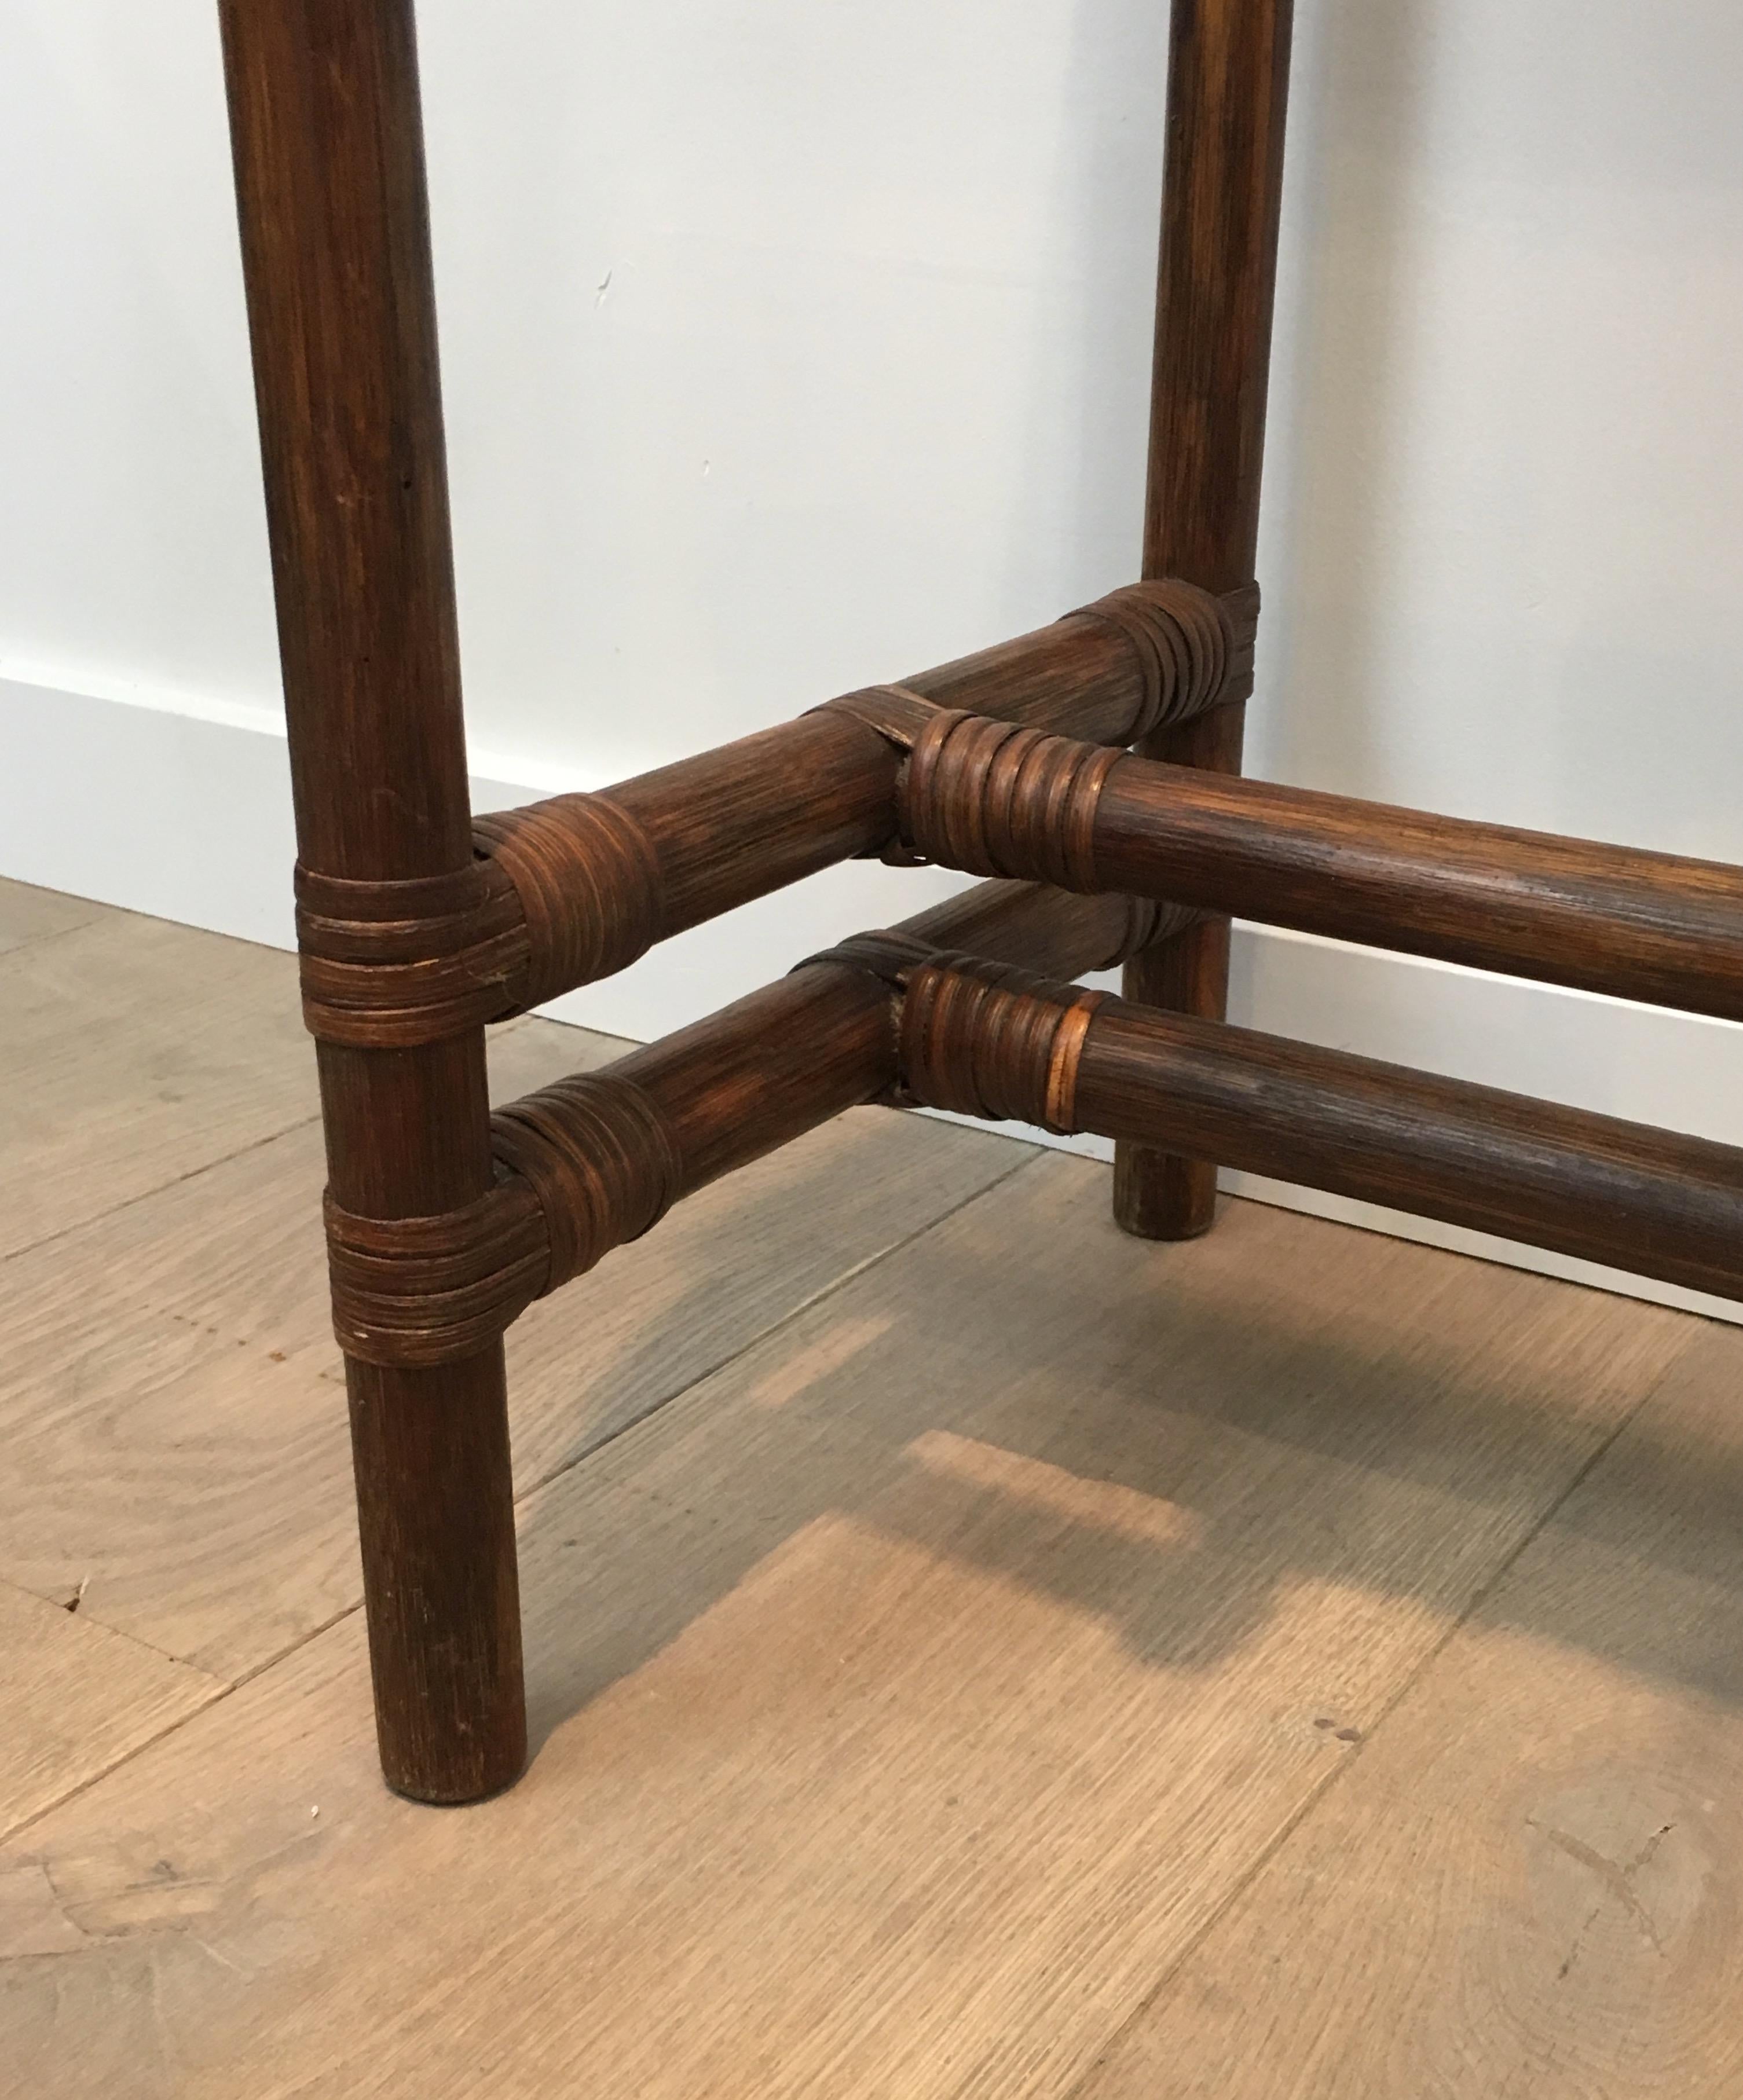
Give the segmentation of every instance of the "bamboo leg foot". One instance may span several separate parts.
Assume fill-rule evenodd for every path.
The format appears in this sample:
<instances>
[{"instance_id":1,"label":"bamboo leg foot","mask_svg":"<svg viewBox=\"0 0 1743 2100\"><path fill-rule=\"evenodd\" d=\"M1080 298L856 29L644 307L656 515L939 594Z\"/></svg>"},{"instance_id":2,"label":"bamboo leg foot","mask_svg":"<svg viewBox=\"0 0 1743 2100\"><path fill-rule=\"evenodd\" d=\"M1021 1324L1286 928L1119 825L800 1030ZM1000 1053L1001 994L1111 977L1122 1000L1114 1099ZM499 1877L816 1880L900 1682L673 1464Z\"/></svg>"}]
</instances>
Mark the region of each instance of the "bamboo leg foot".
<instances>
[{"instance_id":1,"label":"bamboo leg foot","mask_svg":"<svg viewBox=\"0 0 1743 2100\"><path fill-rule=\"evenodd\" d=\"M384 1776L394 1791L420 1802L452 1805L476 1800L511 1785L525 1766L527 1744L516 1558L502 1352L500 1346L470 1361L430 1370L388 1370L352 1361L348 1367L351 1425L378 1741Z\"/></svg>"}]
</instances>

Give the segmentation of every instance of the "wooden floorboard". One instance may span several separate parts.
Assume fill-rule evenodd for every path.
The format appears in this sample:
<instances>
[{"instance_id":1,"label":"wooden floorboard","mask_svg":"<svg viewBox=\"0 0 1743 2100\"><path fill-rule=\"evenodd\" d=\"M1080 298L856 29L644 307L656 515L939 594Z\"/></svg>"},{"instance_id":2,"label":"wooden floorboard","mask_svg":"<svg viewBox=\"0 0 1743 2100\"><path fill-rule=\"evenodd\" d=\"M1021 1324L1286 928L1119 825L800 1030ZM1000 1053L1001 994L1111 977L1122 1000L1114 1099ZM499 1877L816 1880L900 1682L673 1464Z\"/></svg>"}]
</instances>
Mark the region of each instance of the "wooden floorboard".
<instances>
[{"instance_id":1,"label":"wooden floorboard","mask_svg":"<svg viewBox=\"0 0 1743 2100\"><path fill-rule=\"evenodd\" d=\"M9 1832L122 1761L127 1755L212 1701L223 1688L217 1681L67 1610L0 1582L0 1835ZM0 1909L17 1922L20 1884L0 1877Z\"/></svg>"},{"instance_id":2,"label":"wooden floorboard","mask_svg":"<svg viewBox=\"0 0 1743 2100\"><path fill-rule=\"evenodd\" d=\"M0 1309L0 1431L8 1457L0 1476L0 1577L61 1604L82 1591L84 1612L228 1680L260 1667L360 1599L342 1365L327 1311L319 1207L324 1165L318 1125L307 1122L11 1261ZM684 1388L819 1293L1031 1156L1007 1140L867 1109L682 1205L661 1229L523 1319L510 1339L516 1485L523 1493ZM506 1096L617 1053L622 1045L552 1023L530 1022L493 1041L492 1083Z\"/></svg>"},{"instance_id":3,"label":"wooden floorboard","mask_svg":"<svg viewBox=\"0 0 1743 2100\"><path fill-rule=\"evenodd\" d=\"M131 915L111 912L50 938L29 940L0 955L0 1070L7 1074L6 1114L0 1120L0 1258L90 1220L316 1114L314 1064L298 1011L295 959L274 951Z\"/></svg>"},{"instance_id":4,"label":"wooden floorboard","mask_svg":"<svg viewBox=\"0 0 1743 2100\"><path fill-rule=\"evenodd\" d=\"M1520 1273L1241 1203L1202 1242L1157 1247L1112 1230L1105 1171L978 1132L866 1110L704 1194L516 1326L510 1347L535 1761L518 1789L470 1811L416 1809L382 1789L373 1743L338 1367L324 1306L312 1065L285 956L0 883L0 1049L17 1110L0 1134L0 2095L37 2100L597 2096L597 2100L1735 2100L1742 2091L1743 1776L1743 1334ZM534 1021L492 1038L499 1096L615 1054L606 1039Z\"/></svg>"},{"instance_id":5,"label":"wooden floorboard","mask_svg":"<svg viewBox=\"0 0 1743 2100\"><path fill-rule=\"evenodd\" d=\"M1075 2100L1165 2100L1215 2092L1277 2100L1364 2100L1432 2094L1454 2100L1728 2100L1743 2092L1743 1335L1718 1327L1692 1348L1418 1681L1318 1807L1080 2086Z\"/></svg>"},{"instance_id":6,"label":"wooden floorboard","mask_svg":"<svg viewBox=\"0 0 1743 2100\"><path fill-rule=\"evenodd\" d=\"M111 907L87 900L0 877L0 955L113 915Z\"/></svg>"},{"instance_id":7,"label":"wooden floorboard","mask_svg":"<svg viewBox=\"0 0 1743 2100\"><path fill-rule=\"evenodd\" d=\"M1056 2096L1071 2092L1299 1818L1338 1788L1405 1689L1620 1427L1706 1330L1678 1315L1246 1204L1197 1244L1158 1248L1112 1230L1105 1170L1057 1156L1030 1164L554 1479L521 1512L536 1762L518 1789L466 1812L418 1810L385 1793L374 1764L360 1625L351 1617L36 1824L1 1860L51 1890L66 1944L0 1965L15 2074L33 2095L125 2096ZM1218 2078L1185 2089L1269 2098L1273 2089Z\"/></svg>"}]
</instances>

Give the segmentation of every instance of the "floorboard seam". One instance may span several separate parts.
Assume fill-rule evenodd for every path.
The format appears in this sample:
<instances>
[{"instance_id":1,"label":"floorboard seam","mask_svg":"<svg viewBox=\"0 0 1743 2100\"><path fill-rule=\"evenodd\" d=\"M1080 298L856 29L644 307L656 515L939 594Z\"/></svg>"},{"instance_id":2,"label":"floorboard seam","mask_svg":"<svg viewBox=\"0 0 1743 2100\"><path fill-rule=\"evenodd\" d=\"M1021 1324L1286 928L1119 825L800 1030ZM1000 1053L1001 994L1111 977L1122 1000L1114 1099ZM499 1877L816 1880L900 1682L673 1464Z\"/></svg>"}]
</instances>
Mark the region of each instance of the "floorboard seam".
<instances>
[{"instance_id":1,"label":"floorboard seam","mask_svg":"<svg viewBox=\"0 0 1743 2100\"><path fill-rule=\"evenodd\" d=\"M1664 1365L1631 1407L1628 1408L1520 1535L1398 1684L1357 1745L1281 1824L1159 1974L1152 1987L1112 2030L1089 2067L1064 2090L1058 2100L1078 2100L1125 2036L1158 2004L1195 1953L1334 1787L1353 1771L1391 1718L1414 1692L1465 1626L1485 1605L1532 1545L1606 1458L1658 1392L1684 1352L1679 1350Z\"/></svg>"},{"instance_id":2,"label":"floorboard seam","mask_svg":"<svg viewBox=\"0 0 1743 2100\"><path fill-rule=\"evenodd\" d=\"M228 1688L232 1681L148 1639L127 1627L119 1626L82 1607L83 1584L73 1606L64 1603L56 1596L7 1577L0 1577L0 1588L62 1612L70 1621L82 1622L139 1648L158 1659L194 1672L214 1683Z\"/></svg>"},{"instance_id":3,"label":"floorboard seam","mask_svg":"<svg viewBox=\"0 0 1743 2100\"><path fill-rule=\"evenodd\" d=\"M318 1110L240 1146L106 1209L92 1214L0 1255L0 1267L95 1226L109 1221L129 1210L274 1143L320 1121Z\"/></svg>"},{"instance_id":4,"label":"floorboard seam","mask_svg":"<svg viewBox=\"0 0 1743 2100\"><path fill-rule=\"evenodd\" d=\"M364 1599L359 1595L275 1652L253 1663L228 1682L227 1692L238 1691L286 1661L364 1608Z\"/></svg>"},{"instance_id":5,"label":"floorboard seam","mask_svg":"<svg viewBox=\"0 0 1743 2100\"><path fill-rule=\"evenodd\" d=\"M364 1608L360 1597L271 1655L261 1659L231 1679L221 1678L195 1664L139 1639L137 1636L98 1621L108 1631L205 1678L213 1689L210 1696L189 1711L121 1754L111 1763L13 1825L0 1830L0 1843L9 1843L37 1821L105 1780L116 1771L279 1665Z\"/></svg>"},{"instance_id":6,"label":"floorboard seam","mask_svg":"<svg viewBox=\"0 0 1743 2100\"><path fill-rule=\"evenodd\" d=\"M0 963L8 962L14 957L24 958L30 951L44 945L86 929L101 922L99 918L80 920L76 925L57 928L46 933L28 936L0 951ZM108 910L118 907L103 907Z\"/></svg>"},{"instance_id":7,"label":"floorboard seam","mask_svg":"<svg viewBox=\"0 0 1743 2100\"><path fill-rule=\"evenodd\" d=\"M210 1695L193 1708L121 1753L111 1762L11 1824L0 1827L0 1845L8 1846L44 1818L99 1785L126 1764L227 1699L236 1686L208 1677L212 1688Z\"/></svg>"}]
</instances>

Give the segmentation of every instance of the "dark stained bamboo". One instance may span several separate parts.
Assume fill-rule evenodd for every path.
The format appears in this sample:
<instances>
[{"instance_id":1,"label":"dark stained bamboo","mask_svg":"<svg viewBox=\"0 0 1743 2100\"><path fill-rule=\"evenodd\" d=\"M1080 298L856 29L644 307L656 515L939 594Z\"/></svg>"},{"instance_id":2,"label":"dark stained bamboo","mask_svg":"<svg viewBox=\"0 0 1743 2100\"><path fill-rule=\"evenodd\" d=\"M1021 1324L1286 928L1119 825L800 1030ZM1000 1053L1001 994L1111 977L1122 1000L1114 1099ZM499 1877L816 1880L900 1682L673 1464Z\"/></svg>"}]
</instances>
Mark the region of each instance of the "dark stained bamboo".
<instances>
[{"instance_id":1,"label":"dark stained bamboo","mask_svg":"<svg viewBox=\"0 0 1743 2100\"><path fill-rule=\"evenodd\" d=\"M1075 1065L1071 1127L1193 1153L1202 1145L1232 1166L1538 1246L1722 1296L1743 1299L1743 1149L1217 1023L1105 999L1090 1012ZM819 1121L825 1099L881 1091L894 1072L889 990L850 965L827 958L677 1038L633 1054L619 1065L682 1118L712 1178L783 1140L766 1133ZM1052 972L1102 967L1149 933L1129 899L1076 899L1036 886L991 883L894 930L937 954L947 976L958 954ZM854 1043L845 1064L832 1050L819 1061L837 1076L811 1079L780 1040L829 1013L832 1039ZM1035 1036L1017 1029L960 1045L960 1055L991 1071ZM726 1070L760 1073L754 1100L780 1102L776 1116L737 1089L710 1096L708 1073L717 1061Z\"/></svg>"},{"instance_id":2,"label":"dark stained bamboo","mask_svg":"<svg viewBox=\"0 0 1743 2100\"><path fill-rule=\"evenodd\" d=\"M1220 593L1249 581L1255 570L1281 198L1293 0L1173 0L1162 230L1143 568L1146 578L1172 574ZM1193 1237L1215 1218L1215 1162L1127 1145L1116 1149L1114 1213L1126 1231L1157 1239ZM1229 928L1214 918L1132 960L1125 974L1128 996L1207 1018L1226 1011ZM1151 757L1230 774L1240 771L1245 707L1232 704L1150 739L1140 748Z\"/></svg>"},{"instance_id":3,"label":"dark stained bamboo","mask_svg":"<svg viewBox=\"0 0 1743 2100\"><path fill-rule=\"evenodd\" d=\"M854 717L825 707L713 751L693 756L601 792L635 819L652 845L662 880L659 938L667 937L849 858L876 850L892 836L900 751ZM1063 621L897 682L936 704L1017 721L1093 742L1121 741L1143 704L1143 677L1132 649L1117 633L1083 623Z\"/></svg>"},{"instance_id":4,"label":"dark stained bamboo","mask_svg":"<svg viewBox=\"0 0 1743 2100\"><path fill-rule=\"evenodd\" d=\"M655 1225L671 1204L709 1181L779 1147L854 1104L888 1093L898 1077L898 994L908 975L947 944L954 955L978 948L1065 973L1114 964L1154 936L1166 908L1139 900L1072 895L1042 886L994 883L889 930L860 935L723 1012L604 1068L561 1078L497 1111L491 1124L500 1172L485 1200L443 1215L398 1222L355 1213L330 1196L326 1207L336 1329L351 1356L381 1366L466 1365L528 1305Z\"/></svg>"},{"instance_id":5,"label":"dark stained bamboo","mask_svg":"<svg viewBox=\"0 0 1743 2100\"><path fill-rule=\"evenodd\" d=\"M1190 714L1211 693L1250 690L1254 595L1237 591L1218 609L1193 592L1194 607L1177 617L1151 607L1147 650L1102 610L1130 598L1123 592L1039 631L867 693L847 696L784 724L585 796L564 796L483 819L479 828L491 897L483 949L465 976L501 986L496 1017L623 966L655 942L849 857L876 852L893 839L901 751L856 708L885 719L894 693L898 713L920 699L1099 743L1126 743L1143 721ZM344 959L333 956L310 989L346 999ZM598 942L571 923L578 907L617 932ZM502 931L518 910L525 915L523 940Z\"/></svg>"},{"instance_id":6,"label":"dark stained bamboo","mask_svg":"<svg viewBox=\"0 0 1743 2100\"><path fill-rule=\"evenodd\" d=\"M1090 1018L1075 1080L1077 1127L1225 1162L1238 1167L1579 1257L1732 1299L1743 1299L1743 1150L1267 1035L1111 1001Z\"/></svg>"},{"instance_id":7,"label":"dark stained bamboo","mask_svg":"<svg viewBox=\"0 0 1743 2100\"><path fill-rule=\"evenodd\" d=\"M1067 619L896 682L942 706L988 714L1097 743L1124 742L1143 703L1144 683L1128 644L1106 629Z\"/></svg>"},{"instance_id":8,"label":"dark stained bamboo","mask_svg":"<svg viewBox=\"0 0 1743 2100\"><path fill-rule=\"evenodd\" d=\"M301 857L320 876L365 883L447 876L470 864L471 849L415 49L410 0L220 0ZM472 1800L512 1782L526 1755L521 1644L501 1341L467 1361L428 1372L346 1362L380 1750L388 1782L403 1793L436 1802ZM321 1045L320 1063L331 1186L338 1200L359 1214L391 1219L448 1211L482 1195L491 1176L483 1035L478 1029L434 1047L383 1052Z\"/></svg>"},{"instance_id":9,"label":"dark stained bamboo","mask_svg":"<svg viewBox=\"0 0 1743 2100\"><path fill-rule=\"evenodd\" d=\"M1731 866L1460 820L1300 789L1125 760L1108 775L1095 815L1093 852L1098 879L1114 889L1170 898L1275 924L1733 1020L1743 1020L1743 871Z\"/></svg>"},{"instance_id":10,"label":"dark stained bamboo","mask_svg":"<svg viewBox=\"0 0 1743 2100\"><path fill-rule=\"evenodd\" d=\"M687 1194L888 1088L897 1077L893 987L865 968L832 954L799 967L791 975L658 1042L635 1049L603 1070L633 1083L655 1104L672 1131L682 1168L679 1194ZM1043 885L988 881L889 929L889 938L940 951L967 952L1067 977L1114 966L1154 933L1154 907L1114 895L1076 896Z\"/></svg>"},{"instance_id":11,"label":"dark stained bamboo","mask_svg":"<svg viewBox=\"0 0 1743 2100\"><path fill-rule=\"evenodd\" d=\"M1728 1019L1743 1019L1743 868L1478 823L1159 763L982 717L936 711L920 722L898 789L901 837L907 848L944 866L1162 900Z\"/></svg>"},{"instance_id":12,"label":"dark stained bamboo","mask_svg":"<svg viewBox=\"0 0 1743 2100\"><path fill-rule=\"evenodd\" d=\"M1105 893L1087 897L1037 883L991 880L900 922L894 931L939 951L962 952L995 962L1011 964L1043 976L1067 979L1112 968L1168 932L1183 930L1194 915L1186 908Z\"/></svg>"}]
</instances>

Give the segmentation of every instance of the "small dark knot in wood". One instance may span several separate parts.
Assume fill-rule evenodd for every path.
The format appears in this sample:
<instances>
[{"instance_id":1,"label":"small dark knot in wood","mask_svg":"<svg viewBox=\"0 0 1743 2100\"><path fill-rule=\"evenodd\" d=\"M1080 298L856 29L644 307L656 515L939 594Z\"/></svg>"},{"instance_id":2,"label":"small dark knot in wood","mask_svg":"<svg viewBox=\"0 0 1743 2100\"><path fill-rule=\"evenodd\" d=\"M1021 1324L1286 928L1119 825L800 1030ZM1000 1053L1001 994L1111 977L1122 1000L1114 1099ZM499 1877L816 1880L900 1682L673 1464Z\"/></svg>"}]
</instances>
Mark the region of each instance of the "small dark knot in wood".
<instances>
[{"instance_id":1,"label":"small dark knot in wood","mask_svg":"<svg viewBox=\"0 0 1743 2100\"><path fill-rule=\"evenodd\" d=\"M520 968L525 946L520 913L512 893L490 883L486 869L474 861L448 875L418 879L377 881L338 878L298 866L295 876L300 969L305 1020L312 1035L329 1042L363 1048L408 1048L454 1036L513 1010L508 986Z\"/></svg>"},{"instance_id":2,"label":"small dark knot in wood","mask_svg":"<svg viewBox=\"0 0 1743 2100\"><path fill-rule=\"evenodd\" d=\"M474 843L507 874L524 915L527 951L523 977L515 986L517 1007L527 1007L628 967L660 937L664 912L661 876L655 852L638 824L606 795L572 794L474 819Z\"/></svg>"},{"instance_id":3,"label":"small dark knot in wood","mask_svg":"<svg viewBox=\"0 0 1743 2100\"><path fill-rule=\"evenodd\" d=\"M1012 966L964 956L943 956L910 973L900 1017L900 1062L904 1095L914 1102L977 1118L1021 1120L1064 1135L1075 1130L1077 1074L1091 1018L1106 995L1080 986L1057 985Z\"/></svg>"},{"instance_id":4,"label":"small dark knot in wood","mask_svg":"<svg viewBox=\"0 0 1743 2100\"><path fill-rule=\"evenodd\" d=\"M1086 893L1097 889L1092 840L1097 807L1107 775L1125 755L1117 748L1083 743L985 717L939 709L929 720L915 741L898 789L901 841L917 855L942 865L983 874L1026 877Z\"/></svg>"},{"instance_id":5,"label":"small dark knot in wood","mask_svg":"<svg viewBox=\"0 0 1743 2100\"><path fill-rule=\"evenodd\" d=\"M1129 740L1136 743L1162 726L1185 720L1228 698L1244 697L1250 682L1258 607L1256 585L1246 593L1225 599L1177 579L1163 579L1125 586L1066 616L1070 619L1096 623L1121 633L1136 652L1143 672L1145 693L1140 715L1132 727Z\"/></svg>"}]
</instances>

